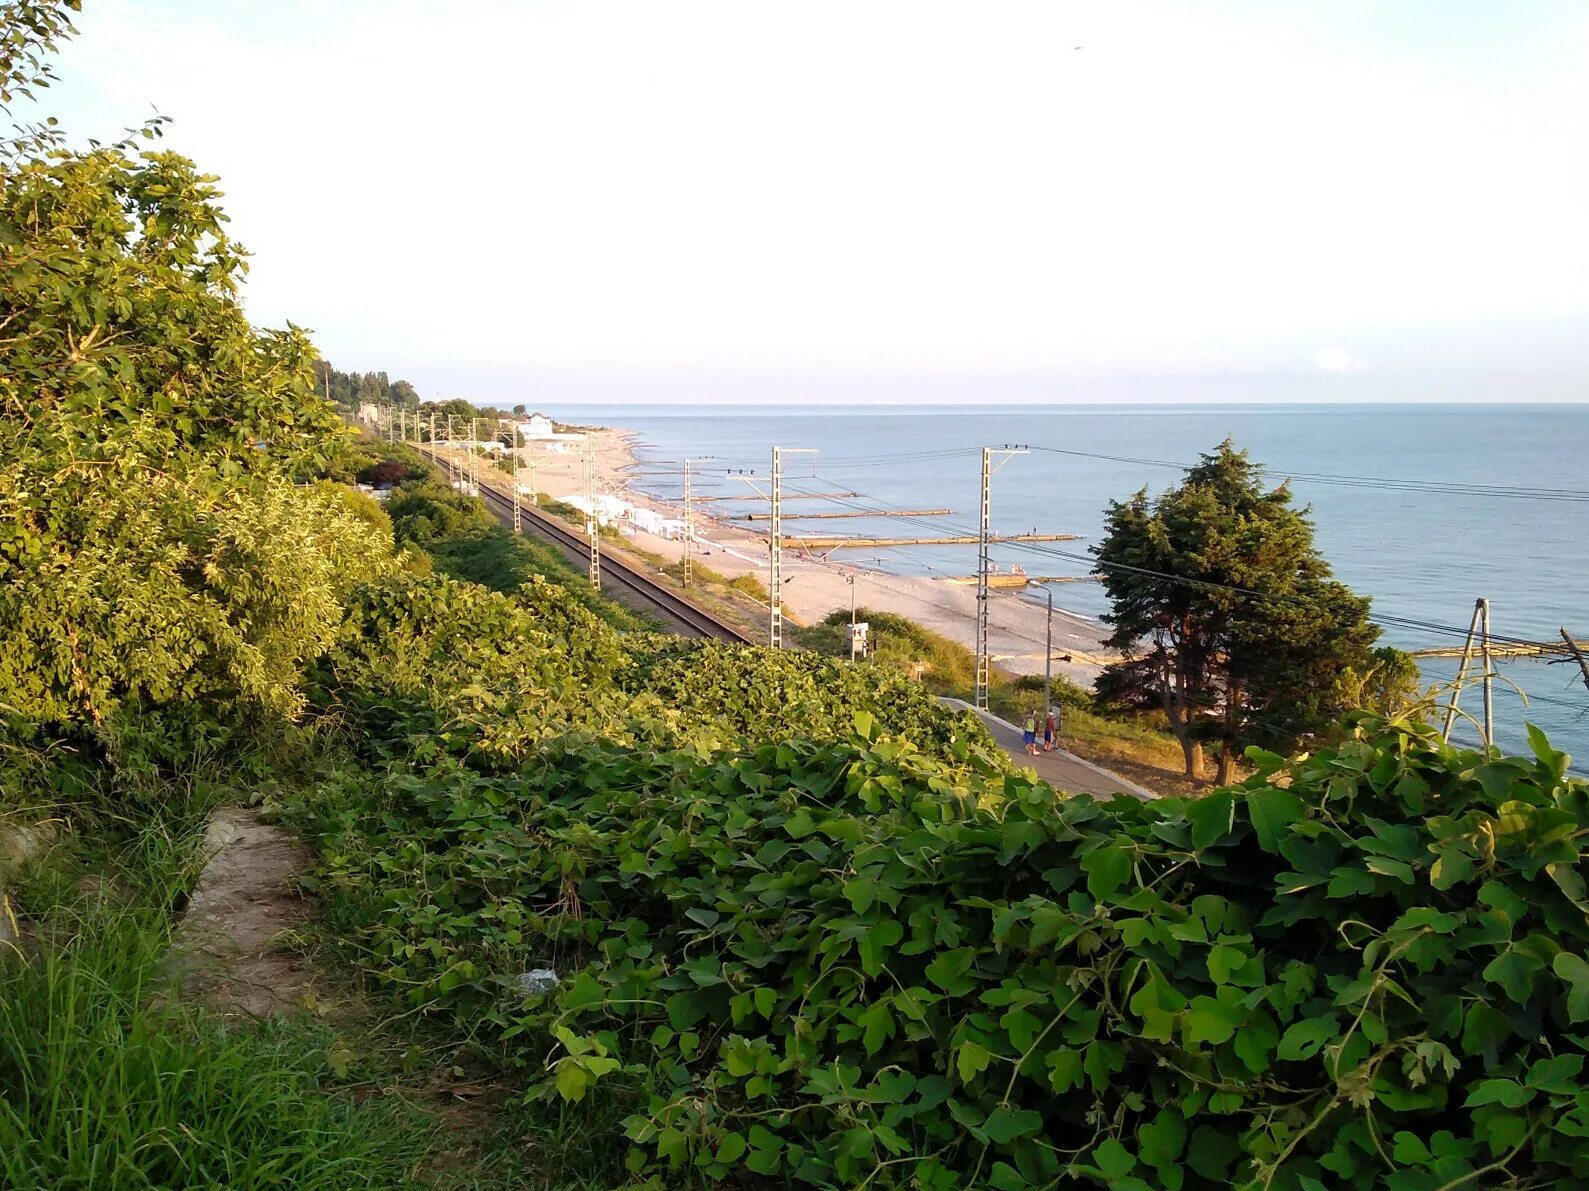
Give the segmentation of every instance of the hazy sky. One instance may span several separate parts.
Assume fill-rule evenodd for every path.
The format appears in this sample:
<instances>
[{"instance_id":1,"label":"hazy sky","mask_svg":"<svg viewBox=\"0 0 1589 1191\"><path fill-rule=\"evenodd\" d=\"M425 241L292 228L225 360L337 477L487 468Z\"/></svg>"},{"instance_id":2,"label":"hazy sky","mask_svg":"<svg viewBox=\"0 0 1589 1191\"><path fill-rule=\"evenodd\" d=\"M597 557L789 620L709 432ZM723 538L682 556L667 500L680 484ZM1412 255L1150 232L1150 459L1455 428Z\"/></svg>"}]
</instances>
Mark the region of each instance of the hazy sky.
<instances>
[{"instance_id":1,"label":"hazy sky","mask_svg":"<svg viewBox=\"0 0 1589 1191\"><path fill-rule=\"evenodd\" d=\"M77 139L112 133L155 109L174 118L166 142L222 177L235 233L256 254L247 299L256 322L307 324L337 366L405 374L426 391L510 401L654 385L711 397L818 376L825 391L848 376L1072 378L1151 374L1312 374L1363 378L1529 371L1553 373L1556 396L1589 369L1589 4L1486 0L1152 3L680 0L87 0L48 103Z\"/></svg>"}]
</instances>

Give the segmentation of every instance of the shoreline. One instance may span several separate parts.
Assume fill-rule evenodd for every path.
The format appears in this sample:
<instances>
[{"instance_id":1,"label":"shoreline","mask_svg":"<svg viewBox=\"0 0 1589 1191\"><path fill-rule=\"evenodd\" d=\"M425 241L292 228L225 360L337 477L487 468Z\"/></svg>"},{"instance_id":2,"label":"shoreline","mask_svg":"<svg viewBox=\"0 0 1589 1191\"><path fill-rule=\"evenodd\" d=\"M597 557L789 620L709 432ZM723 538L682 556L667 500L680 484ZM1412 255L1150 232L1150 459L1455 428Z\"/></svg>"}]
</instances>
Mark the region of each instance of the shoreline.
<instances>
[{"instance_id":1,"label":"shoreline","mask_svg":"<svg viewBox=\"0 0 1589 1191\"><path fill-rule=\"evenodd\" d=\"M835 560L799 556L785 550L785 613L801 624L815 623L837 609L850 607L852 578L855 605L899 615L970 648L975 648L975 586L940 578L904 575ZM990 652L994 664L1015 675L1042 675L1045 649L1046 607L1015 593L994 596L989 608ZM669 517L682 517L682 505L639 492L632 485L638 478L640 432L609 426L594 432L596 490ZM697 557L703 565L730 578L751 574L766 583L768 546L765 536L729 524L696 507ZM1080 614L1054 606L1054 673L1089 688L1113 653L1104 648L1102 627ZM590 493L585 452L550 453L544 445L532 443L519 448L521 484L529 485L532 458L535 489L559 500ZM674 562L683 556L683 543L624 525L623 536L638 547ZM1071 654L1071 662L1056 660L1059 654Z\"/></svg>"}]
</instances>

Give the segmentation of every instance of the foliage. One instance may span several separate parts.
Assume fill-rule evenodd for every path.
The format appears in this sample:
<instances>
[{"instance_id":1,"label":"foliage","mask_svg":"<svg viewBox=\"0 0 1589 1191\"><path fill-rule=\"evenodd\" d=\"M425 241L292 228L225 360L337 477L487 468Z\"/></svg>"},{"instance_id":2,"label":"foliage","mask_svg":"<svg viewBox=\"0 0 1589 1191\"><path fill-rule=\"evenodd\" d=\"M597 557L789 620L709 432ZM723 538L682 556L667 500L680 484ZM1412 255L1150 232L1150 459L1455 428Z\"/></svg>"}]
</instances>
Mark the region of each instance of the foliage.
<instances>
[{"instance_id":1,"label":"foliage","mask_svg":"<svg viewBox=\"0 0 1589 1191\"><path fill-rule=\"evenodd\" d=\"M9 116L15 101L34 99L37 91L50 85L55 77L48 59L55 47L74 32L69 13L80 10L80 0L5 0L0 5L0 115ZM57 122L52 116L41 125L13 126L10 136L0 137L0 161L40 153L58 141Z\"/></svg>"},{"instance_id":2,"label":"foliage","mask_svg":"<svg viewBox=\"0 0 1589 1191\"><path fill-rule=\"evenodd\" d=\"M525 583L537 577L555 586L565 601L586 610L610 626L622 630L645 630L651 626L644 618L593 592L583 571L571 566L555 546L511 533L480 499L455 491L432 475L427 482L403 484L390 499L386 508L393 519L396 543L425 550L437 571L505 593L512 593Z\"/></svg>"},{"instance_id":3,"label":"foliage","mask_svg":"<svg viewBox=\"0 0 1589 1191\"><path fill-rule=\"evenodd\" d=\"M1390 646L1381 646L1372 650L1366 665L1350 667L1342 676L1342 696L1347 705L1390 717L1412 714L1421 702L1422 678L1416 659L1412 655Z\"/></svg>"},{"instance_id":4,"label":"foliage","mask_svg":"<svg viewBox=\"0 0 1589 1191\"><path fill-rule=\"evenodd\" d=\"M406 409L412 412L420 408L420 397L414 386L405 380L391 381L385 371L362 373L344 373L334 368L328 361L321 360L314 363L314 385L326 398L342 410L357 411L360 405L366 403Z\"/></svg>"},{"instance_id":5,"label":"foliage","mask_svg":"<svg viewBox=\"0 0 1589 1191\"><path fill-rule=\"evenodd\" d=\"M194 824L155 820L105 855L75 843L42 860L19 889L21 909L36 928L36 943L26 959L0 946L0 1186L90 1191L199 1186L342 1188L413 1186L413 1171L434 1141L435 1130L415 1112L388 1099L360 1102L327 1086L334 1082L327 1051L335 1036L323 1023L243 1024L179 1004L169 953L173 937L168 905L191 886L201 833Z\"/></svg>"},{"instance_id":6,"label":"foliage","mask_svg":"<svg viewBox=\"0 0 1589 1191\"><path fill-rule=\"evenodd\" d=\"M297 670L333 633L345 588L380 571L389 550L337 497L292 487L293 477L313 474L336 452L343 433L336 417L308 388L310 345L300 330L256 331L236 298L244 269L242 250L226 235L215 182L177 154L135 151L125 142L77 153L48 147L13 158L0 181L0 414L0 680L11 728L93 734L117 754L127 742L127 721L146 710L178 707L188 721L231 719L260 710L291 716L299 705ZM65 30L61 5L9 5L28 28L9 28L0 67L11 71Z\"/></svg>"},{"instance_id":7,"label":"foliage","mask_svg":"<svg viewBox=\"0 0 1589 1191\"><path fill-rule=\"evenodd\" d=\"M1328 565L1316 551L1306 510L1294 509L1286 486L1264 491L1257 466L1227 441L1188 472L1184 482L1150 502L1145 488L1128 501L1110 504L1096 569L1113 604L1105 619L1115 627L1108 643L1126 655L1100 685L1100 692L1129 703L1160 705L1184 749L1187 776L1199 777L1201 740L1221 743L1219 782L1227 780L1237 745L1250 740L1283 747L1319 730L1344 711L1342 677L1349 667L1366 668L1367 652L1379 630L1368 621L1369 601L1332 579Z\"/></svg>"},{"instance_id":8,"label":"foliage","mask_svg":"<svg viewBox=\"0 0 1589 1191\"><path fill-rule=\"evenodd\" d=\"M371 531L367 513L350 508L344 493L329 487L296 488L282 483L222 486L204 494L166 475L134 472L73 511L69 538L12 537L13 553L0 564L10 581L0 584L0 684L11 715L71 732L91 731L114 748L128 719L153 708L206 705L209 717L231 720L251 708L292 718L301 709L300 672L303 664L331 643L343 616L342 601L352 587L389 566L390 545Z\"/></svg>"},{"instance_id":9,"label":"foliage","mask_svg":"<svg viewBox=\"0 0 1589 1191\"><path fill-rule=\"evenodd\" d=\"M868 713L924 750L938 752L966 739L987 739L974 715L948 711L921 686L891 669L788 651L772 651L719 642L667 641L639 657L622 679L628 689L652 695L680 714L727 733L759 741L795 737L823 740L845 737L857 713Z\"/></svg>"},{"instance_id":10,"label":"foliage","mask_svg":"<svg viewBox=\"0 0 1589 1191\"><path fill-rule=\"evenodd\" d=\"M1567 1186L1589 1178L1589 1107L1579 1035L1589 1014L1589 910L1580 869L1589 791L1535 732L1536 759L1499 761L1448 749L1434 734L1368 721L1361 736L1295 764L1257 752L1258 776L1199 800L1072 800L962 754L938 762L861 721L852 744L767 743L742 756L555 749L514 777L489 778L454 769L339 790L317 812L325 853L324 887L361 923L367 965L417 1010L450 1018L493 1045L536 1097L609 1097L628 1105L633 1169L838 1185L1344 1188L1420 1191L1503 1182ZM550 963L562 976L551 994L524 993L513 974Z\"/></svg>"}]
</instances>

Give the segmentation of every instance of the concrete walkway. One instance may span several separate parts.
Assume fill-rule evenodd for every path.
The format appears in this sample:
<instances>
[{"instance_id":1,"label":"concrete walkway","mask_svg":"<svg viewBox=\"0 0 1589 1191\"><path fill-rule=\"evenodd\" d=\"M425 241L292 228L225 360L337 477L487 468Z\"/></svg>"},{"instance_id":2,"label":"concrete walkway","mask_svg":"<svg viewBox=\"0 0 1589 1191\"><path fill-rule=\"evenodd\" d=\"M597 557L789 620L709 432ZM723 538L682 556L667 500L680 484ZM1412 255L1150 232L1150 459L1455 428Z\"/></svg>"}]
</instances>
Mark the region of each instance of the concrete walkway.
<instances>
[{"instance_id":1,"label":"concrete walkway","mask_svg":"<svg viewBox=\"0 0 1589 1191\"><path fill-rule=\"evenodd\" d=\"M1121 794L1146 800L1157 798L1155 794L1123 777L1059 748L1032 756L1025 754L1020 728L988 712L977 712L992 736L1018 763L1031 769L1058 790L1075 793L1085 793L1106 798ZM941 697L940 702L957 709L974 710L970 704L960 699Z\"/></svg>"}]
</instances>

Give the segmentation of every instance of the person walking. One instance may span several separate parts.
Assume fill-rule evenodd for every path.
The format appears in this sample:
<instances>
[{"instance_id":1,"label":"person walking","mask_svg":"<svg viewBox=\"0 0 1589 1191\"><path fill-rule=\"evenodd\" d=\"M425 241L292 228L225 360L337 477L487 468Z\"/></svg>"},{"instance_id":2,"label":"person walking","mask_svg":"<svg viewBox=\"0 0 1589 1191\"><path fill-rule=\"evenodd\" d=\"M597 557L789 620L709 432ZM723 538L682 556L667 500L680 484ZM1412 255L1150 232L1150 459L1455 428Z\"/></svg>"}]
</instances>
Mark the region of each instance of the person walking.
<instances>
[{"instance_id":1,"label":"person walking","mask_svg":"<svg viewBox=\"0 0 1589 1191\"><path fill-rule=\"evenodd\" d=\"M1035 713L1028 713L1023 723L1023 742L1025 754L1036 755L1037 751L1036 738L1037 721Z\"/></svg>"},{"instance_id":2,"label":"person walking","mask_svg":"<svg viewBox=\"0 0 1589 1191\"><path fill-rule=\"evenodd\" d=\"M1043 737L1043 752L1049 752L1053 749L1058 726L1056 709L1050 705L1046 712Z\"/></svg>"}]
</instances>

